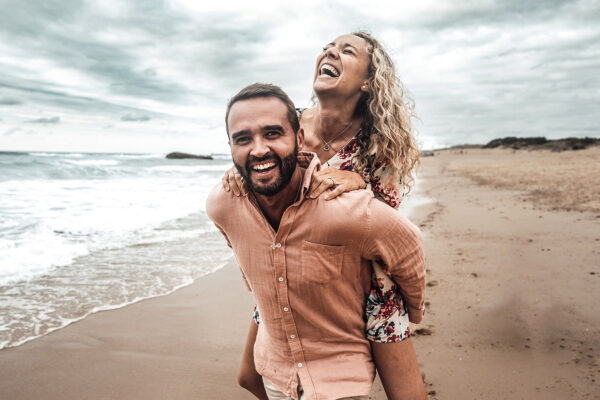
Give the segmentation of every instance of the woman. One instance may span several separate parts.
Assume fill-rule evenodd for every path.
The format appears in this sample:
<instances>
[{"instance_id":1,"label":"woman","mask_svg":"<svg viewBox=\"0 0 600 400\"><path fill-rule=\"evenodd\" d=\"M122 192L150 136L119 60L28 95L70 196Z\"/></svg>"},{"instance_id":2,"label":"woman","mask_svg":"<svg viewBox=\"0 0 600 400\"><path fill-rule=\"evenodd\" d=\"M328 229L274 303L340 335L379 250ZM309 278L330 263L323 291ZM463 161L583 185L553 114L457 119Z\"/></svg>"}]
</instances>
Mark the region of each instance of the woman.
<instances>
[{"instance_id":1,"label":"woman","mask_svg":"<svg viewBox=\"0 0 600 400\"><path fill-rule=\"evenodd\" d=\"M377 198L395 208L399 206L404 193L408 192L413 181L412 173L419 163L419 152L414 139L411 121L413 108L395 74L393 63L378 41L366 32L357 32L350 35L344 35L325 46L317 61L313 87L317 102L315 107L301 111L300 123L304 133L305 142L302 150L315 152L324 166L311 184L309 196L316 197L329 190L325 195L328 200L346 191L369 187ZM374 360L388 397L392 399L404 399L425 398L424 387L406 387L403 380L396 379L398 370L403 368L393 356L399 352L414 352L408 330L409 317L394 283L387 275L385 266L373 262L373 281L365 312L367 338L371 341ZM259 374L254 370L253 349L258 325L253 323L249 332L239 377L240 384L261 399L268 399ZM239 175L232 169L223 177L223 187L237 195L244 189ZM403 371L402 377L419 375L417 371ZM414 311L411 320L420 320L421 310ZM260 322L256 311L256 323Z\"/></svg>"}]
</instances>

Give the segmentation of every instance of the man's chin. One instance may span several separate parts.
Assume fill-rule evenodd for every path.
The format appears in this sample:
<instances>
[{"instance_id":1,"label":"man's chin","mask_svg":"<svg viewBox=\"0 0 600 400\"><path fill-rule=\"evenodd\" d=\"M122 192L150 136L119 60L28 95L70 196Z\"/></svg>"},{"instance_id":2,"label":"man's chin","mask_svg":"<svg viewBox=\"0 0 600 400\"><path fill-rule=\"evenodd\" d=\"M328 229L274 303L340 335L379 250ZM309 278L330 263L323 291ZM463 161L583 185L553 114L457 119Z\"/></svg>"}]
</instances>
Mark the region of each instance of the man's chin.
<instances>
[{"instance_id":1,"label":"man's chin","mask_svg":"<svg viewBox=\"0 0 600 400\"><path fill-rule=\"evenodd\" d=\"M251 178L250 183L250 187L252 191L261 195L267 196L271 196L275 195L280 192L282 188L280 183L279 177L272 180L264 181L259 181Z\"/></svg>"}]
</instances>

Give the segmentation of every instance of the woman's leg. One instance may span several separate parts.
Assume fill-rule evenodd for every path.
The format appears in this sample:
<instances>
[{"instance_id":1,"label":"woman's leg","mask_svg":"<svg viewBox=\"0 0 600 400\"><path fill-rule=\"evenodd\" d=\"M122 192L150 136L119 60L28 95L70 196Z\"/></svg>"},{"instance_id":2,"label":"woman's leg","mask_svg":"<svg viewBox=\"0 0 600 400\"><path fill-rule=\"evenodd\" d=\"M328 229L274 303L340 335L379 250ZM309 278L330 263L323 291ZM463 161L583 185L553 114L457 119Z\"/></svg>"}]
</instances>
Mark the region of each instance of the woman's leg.
<instances>
[{"instance_id":1,"label":"woman's leg","mask_svg":"<svg viewBox=\"0 0 600 400\"><path fill-rule=\"evenodd\" d=\"M382 383L387 396L389 400L425 400L427 397L424 385L418 365L411 339L407 338L399 342L385 343L372 342L373 357Z\"/></svg>"},{"instance_id":2,"label":"woman's leg","mask_svg":"<svg viewBox=\"0 0 600 400\"><path fill-rule=\"evenodd\" d=\"M410 339L409 316L405 308L397 286L389 276L387 267L379 262L373 262L372 283L371 291L368 297L365 313L366 321L366 335L371 342L374 360L388 399L415 400L426 399L425 390L412 343Z\"/></svg>"},{"instance_id":3,"label":"woman's leg","mask_svg":"<svg viewBox=\"0 0 600 400\"><path fill-rule=\"evenodd\" d=\"M238 374L238 382L240 386L249 391L259 399L264 400L268 400L268 398L263 383L262 378L255 369L253 353L255 343L258 329L258 325L252 319L246 343L241 362L240 370Z\"/></svg>"}]
</instances>

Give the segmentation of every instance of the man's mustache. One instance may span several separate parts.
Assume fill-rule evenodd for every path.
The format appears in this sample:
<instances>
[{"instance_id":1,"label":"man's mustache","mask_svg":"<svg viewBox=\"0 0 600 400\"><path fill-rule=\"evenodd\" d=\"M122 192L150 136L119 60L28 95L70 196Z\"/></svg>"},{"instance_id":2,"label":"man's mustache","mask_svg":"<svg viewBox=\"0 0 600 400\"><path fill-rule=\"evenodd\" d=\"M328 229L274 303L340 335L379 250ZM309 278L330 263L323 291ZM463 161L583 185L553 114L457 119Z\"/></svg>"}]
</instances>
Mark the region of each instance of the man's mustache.
<instances>
[{"instance_id":1,"label":"man's mustache","mask_svg":"<svg viewBox=\"0 0 600 400\"><path fill-rule=\"evenodd\" d=\"M249 157L246 162L245 168L249 171L250 169L252 164L257 163L270 161L275 162L281 165L281 159L277 154L273 153L268 153L262 157L249 156Z\"/></svg>"}]
</instances>

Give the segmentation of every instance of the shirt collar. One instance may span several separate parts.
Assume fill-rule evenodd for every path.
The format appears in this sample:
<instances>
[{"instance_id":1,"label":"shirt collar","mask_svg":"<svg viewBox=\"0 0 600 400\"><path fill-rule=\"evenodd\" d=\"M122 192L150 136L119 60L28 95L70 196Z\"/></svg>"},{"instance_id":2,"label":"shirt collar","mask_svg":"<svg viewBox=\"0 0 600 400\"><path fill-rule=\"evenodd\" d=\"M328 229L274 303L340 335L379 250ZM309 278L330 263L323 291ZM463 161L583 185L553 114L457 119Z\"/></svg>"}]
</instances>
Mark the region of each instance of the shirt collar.
<instances>
[{"instance_id":1,"label":"shirt collar","mask_svg":"<svg viewBox=\"0 0 600 400\"><path fill-rule=\"evenodd\" d=\"M320 161L316 154L317 153L300 151L297 156L298 166L299 167L305 170L301 187L301 201L311 186L310 185L314 172L318 171L321 165Z\"/></svg>"}]
</instances>

